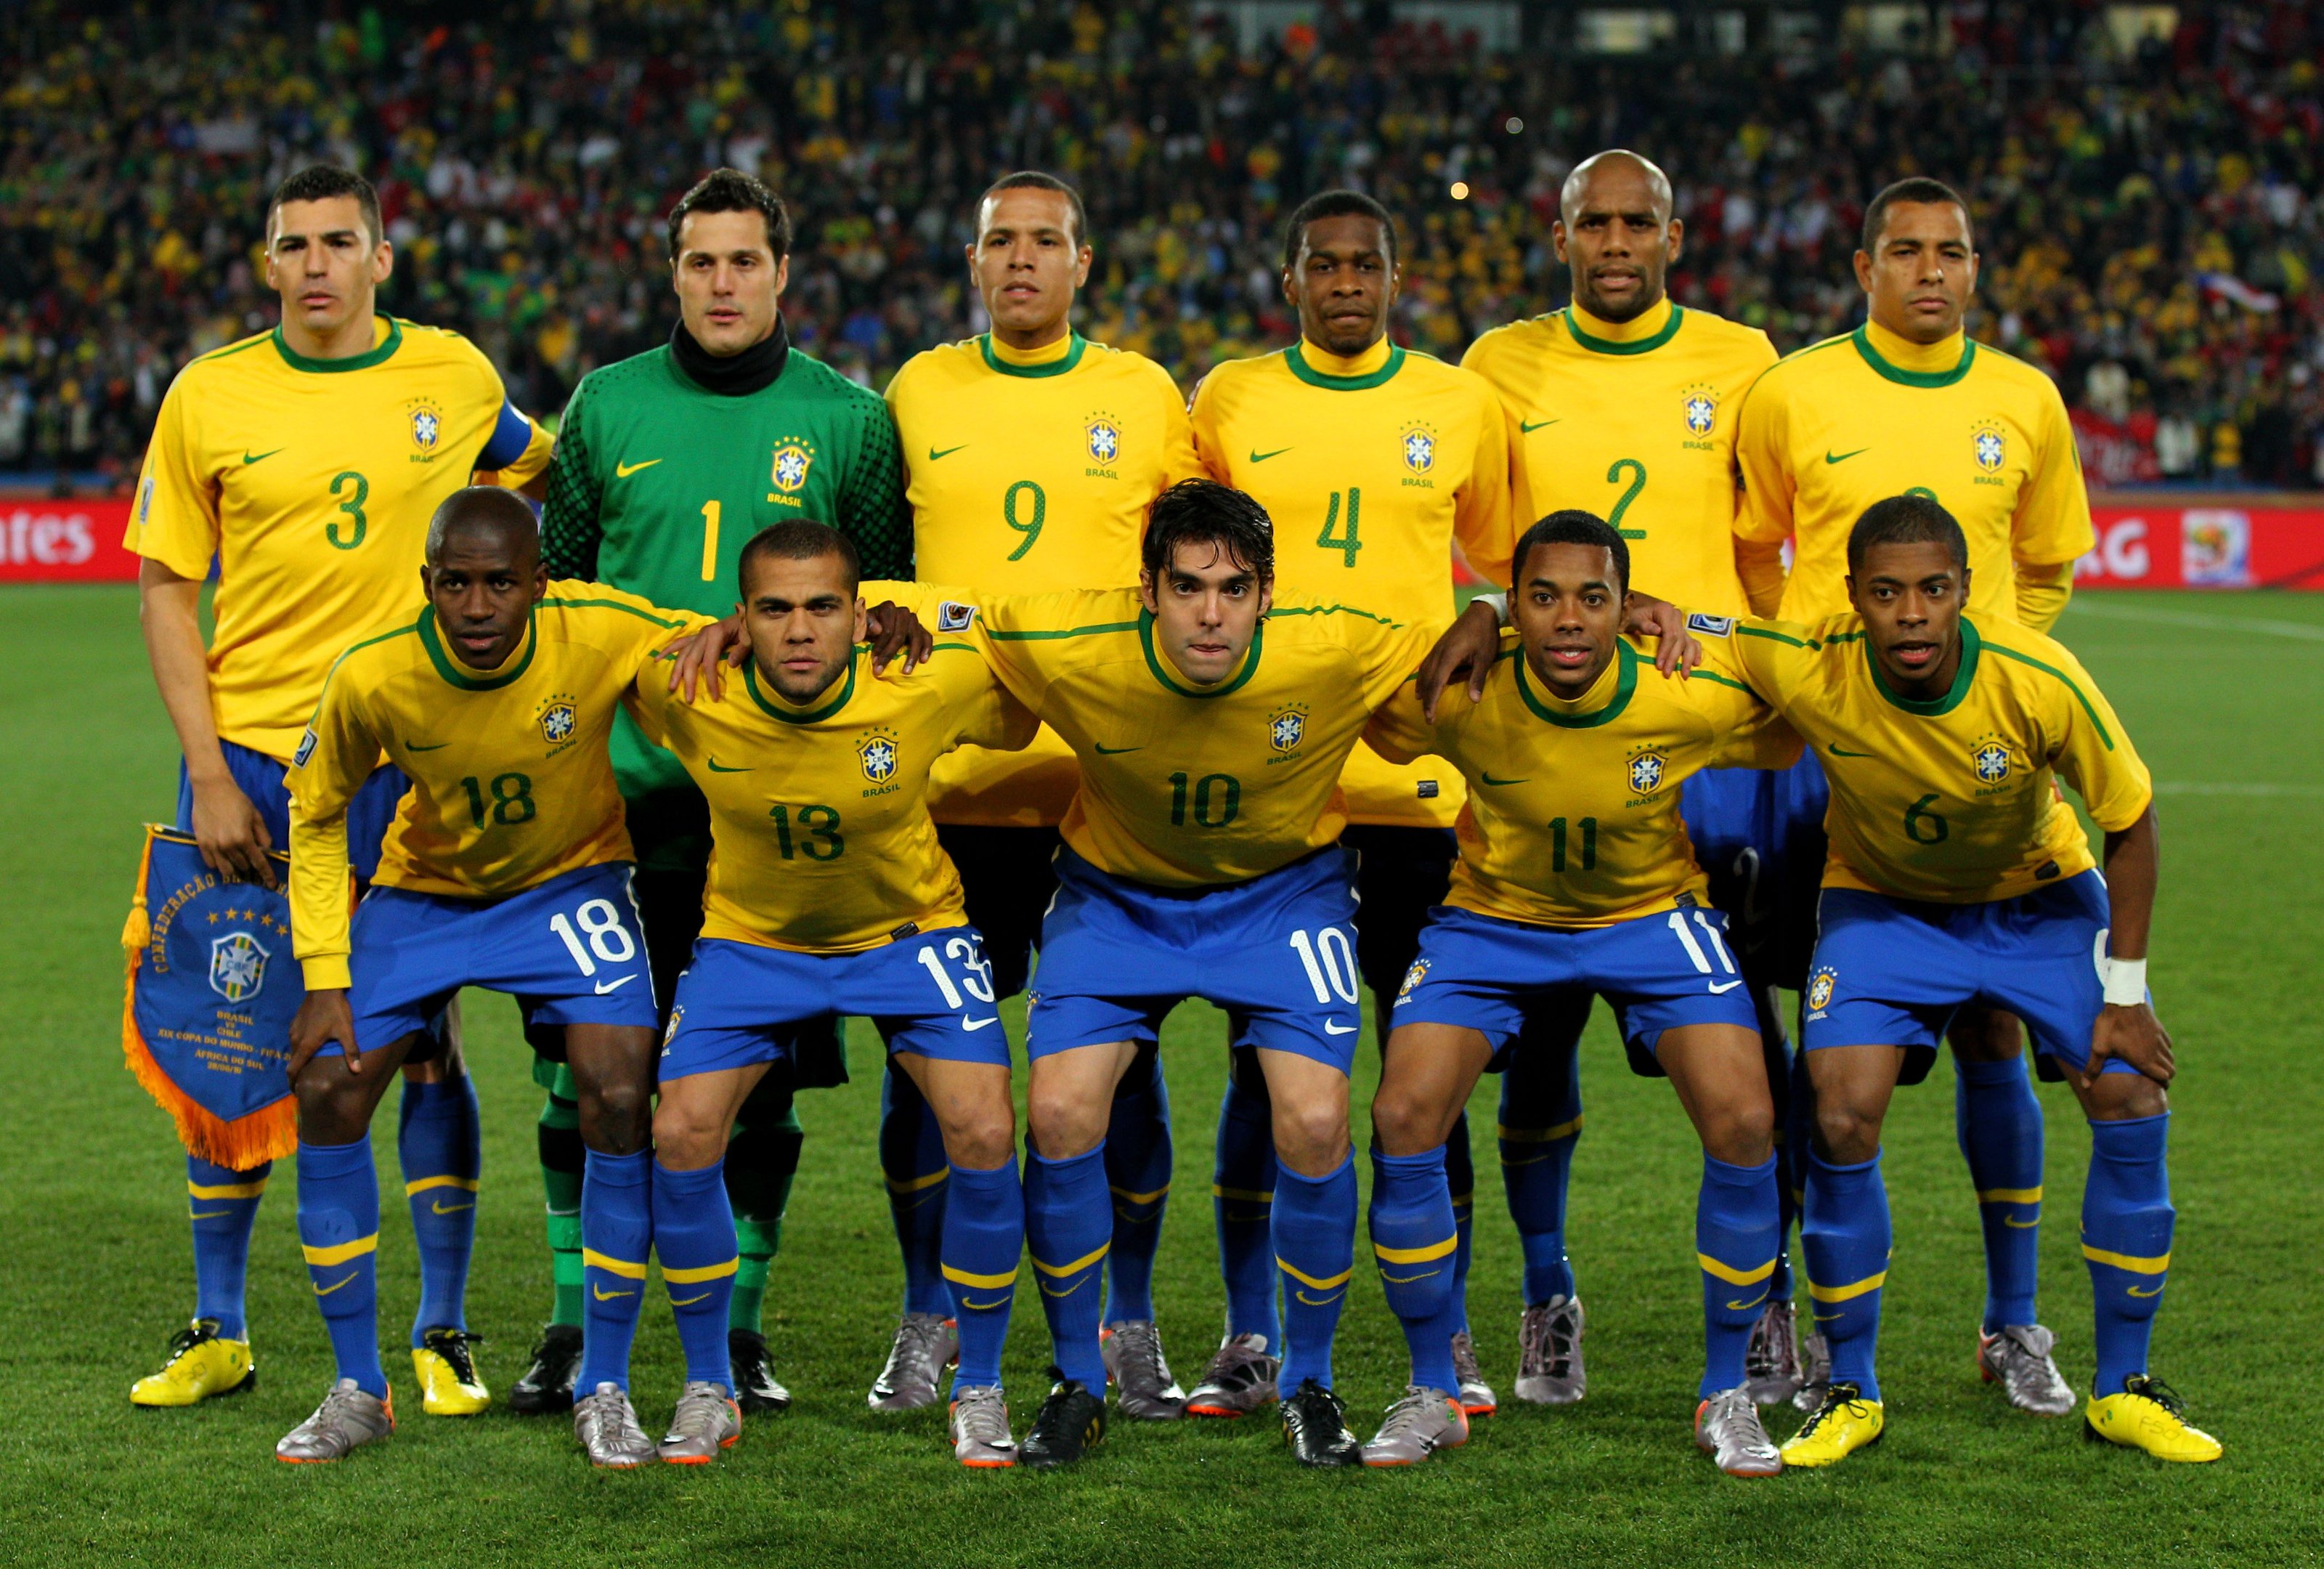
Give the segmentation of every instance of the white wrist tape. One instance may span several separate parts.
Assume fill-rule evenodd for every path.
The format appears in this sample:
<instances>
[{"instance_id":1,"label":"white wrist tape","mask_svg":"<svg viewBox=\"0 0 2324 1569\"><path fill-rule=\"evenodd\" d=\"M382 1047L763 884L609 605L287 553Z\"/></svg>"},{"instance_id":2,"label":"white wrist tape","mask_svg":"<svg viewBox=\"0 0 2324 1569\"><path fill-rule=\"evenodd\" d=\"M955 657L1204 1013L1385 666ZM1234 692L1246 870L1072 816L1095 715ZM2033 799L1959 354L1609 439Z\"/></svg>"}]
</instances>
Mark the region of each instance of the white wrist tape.
<instances>
[{"instance_id":1,"label":"white wrist tape","mask_svg":"<svg viewBox=\"0 0 2324 1569\"><path fill-rule=\"evenodd\" d=\"M1492 608L1499 621L1506 624L1508 619L1508 595L1505 593L1486 593L1476 595L1472 603L1481 602Z\"/></svg>"},{"instance_id":2,"label":"white wrist tape","mask_svg":"<svg viewBox=\"0 0 2324 1569\"><path fill-rule=\"evenodd\" d=\"M2104 983L2104 1002L2110 1006L2138 1006L2146 1001L2146 959L2135 960L2109 959L2106 968Z\"/></svg>"}]
</instances>

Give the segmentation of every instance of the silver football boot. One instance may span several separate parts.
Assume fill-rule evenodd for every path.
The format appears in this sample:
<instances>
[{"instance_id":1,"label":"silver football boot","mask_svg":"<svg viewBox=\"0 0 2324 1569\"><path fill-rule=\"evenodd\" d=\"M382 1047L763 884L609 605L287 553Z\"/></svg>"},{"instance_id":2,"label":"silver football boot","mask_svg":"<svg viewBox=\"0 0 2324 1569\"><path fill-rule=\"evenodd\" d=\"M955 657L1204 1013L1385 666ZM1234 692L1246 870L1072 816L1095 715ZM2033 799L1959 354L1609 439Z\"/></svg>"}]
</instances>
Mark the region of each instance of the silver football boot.
<instances>
[{"instance_id":1,"label":"silver football boot","mask_svg":"<svg viewBox=\"0 0 2324 1569\"><path fill-rule=\"evenodd\" d=\"M737 1402L724 1384L696 1380L686 1383L677 1404L669 1428L657 1448L660 1459L672 1464L706 1464L715 1460L719 1451L733 1445L741 1436L742 1418Z\"/></svg>"},{"instance_id":2,"label":"silver football boot","mask_svg":"<svg viewBox=\"0 0 2324 1569\"><path fill-rule=\"evenodd\" d=\"M1404 1396L1388 1407L1379 1430L1361 1448L1362 1463L1374 1467L1397 1467L1421 1463L1439 1450L1465 1444L1470 1434L1469 1419L1457 1398L1442 1390L1408 1385Z\"/></svg>"},{"instance_id":3,"label":"silver football boot","mask_svg":"<svg viewBox=\"0 0 2324 1569\"><path fill-rule=\"evenodd\" d=\"M1825 1402L1831 1381L1831 1357L1828 1337L1820 1332L1811 1332L1801 1343L1801 1385L1791 1399L1795 1408L1812 1414L1821 1409Z\"/></svg>"},{"instance_id":4,"label":"silver football boot","mask_svg":"<svg viewBox=\"0 0 2324 1569\"><path fill-rule=\"evenodd\" d=\"M1586 1318L1578 1297L1559 1296L1544 1304L1530 1305L1525 1309L1520 1321L1520 1367L1514 1391L1518 1398L1534 1404L1570 1405L1584 1398L1587 1380L1581 1350Z\"/></svg>"},{"instance_id":5,"label":"silver football boot","mask_svg":"<svg viewBox=\"0 0 2324 1569\"><path fill-rule=\"evenodd\" d=\"M968 1468L1007 1468L1016 1464L1019 1452L1010 1429L1002 1389L998 1384L962 1389L951 1402L946 1428L958 1463Z\"/></svg>"},{"instance_id":6,"label":"silver football boot","mask_svg":"<svg viewBox=\"0 0 2324 1569\"><path fill-rule=\"evenodd\" d=\"M574 1435L595 1467L621 1469L640 1466L656 1458L656 1445L644 1433L627 1394L620 1386L610 1381L600 1383L591 1394L575 1401L573 1411Z\"/></svg>"},{"instance_id":7,"label":"silver football boot","mask_svg":"<svg viewBox=\"0 0 2324 1569\"><path fill-rule=\"evenodd\" d=\"M1777 1475L1783 1469L1782 1455L1763 1427L1755 1400L1747 1385L1710 1396L1700 1403L1695 1417L1695 1440L1699 1448L1711 1454L1720 1470L1729 1475L1752 1478Z\"/></svg>"},{"instance_id":8,"label":"silver football boot","mask_svg":"<svg viewBox=\"0 0 2324 1569\"><path fill-rule=\"evenodd\" d=\"M1118 1391L1118 1406L1123 1415L1139 1420L1176 1420L1184 1416L1187 1398L1176 1380L1165 1357L1157 1324L1149 1320L1124 1320L1104 1326L1099 1348L1108 1378Z\"/></svg>"},{"instance_id":9,"label":"silver football boot","mask_svg":"<svg viewBox=\"0 0 2324 1569\"><path fill-rule=\"evenodd\" d=\"M1768 1300L1753 1327L1746 1355L1746 1389L1757 1405L1776 1405L1789 1400L1799 1391L1803 1380L1794 1304L1789 1300Z\"/></svg>"},{"instance_id":10,"label":"silver football boot","mask_svg":"<svg viewBox=\"0 0 2324 1569\"><path fill-rule=\"evenodd\" d=\"M1493 1415L1497 1409L1497 1395L1493 1389L1483 1380L1471 1334L1464 1329L1452 1336L1452 1355L1459 1386L1456 1394L1464 1413L1471 1417Z\"/></svg>"},{"instance_id":11,"label":"silver football boot","mask_svg":"<svg viewBox=\"0 0 2324 1569\"><path fill-rule=\"evenodd\" d=\"M326 1463L340 1460L357 1447L384 1437L395 1430L391 1398L383 1399L362 1389L354 1380L342 1378L333 1385L315 1411L278 1443L275 1452L279 1460L298 1463Z\"/></svg>"},{"instance_id":12,"label":"silver football boot","mask_svg":"<svg viewBox=\"0 0 2324 1569\"><path fill-rule=\"evenodd\" d=\"M1977 1363L1985 1382L1999 1382L2009 1402L2018 1408L2038 1416L2061 1416L2074 1409L2079 1401L2052 1358L2056 1337L2048 1327L2038 1324L2008 1325L1991 1334L1980 1333Z\"/></svg>"},{"instance_id":13,"label":"silver football boot","mask_svg":"<svg viewBox=\"0 0 2324 1569\"><path fill-rule=\"evenodd\" d=\"M867 1404L874 1412L897 1412L916 1409L936 1404L940 1398L938 1380L944 1369L958 1360L957 1333L953 1322L935 1314L906 1313L899 1321L888 1359L867 1396Z\"/></svg>"},{"instance_id":14,"label":"silver football boot","mask_svg":"<svg viewBox=\"0 0 2324 1569\"><path fill-rule=\"evenodd\" d=\"M1277 1400L1280 1358L1268 1352L1266 1336L1251 1334L1226 1338L1183 1407L1187 1416L1222 1418L1240 1417Z\"/></svg>"}]
</instances>

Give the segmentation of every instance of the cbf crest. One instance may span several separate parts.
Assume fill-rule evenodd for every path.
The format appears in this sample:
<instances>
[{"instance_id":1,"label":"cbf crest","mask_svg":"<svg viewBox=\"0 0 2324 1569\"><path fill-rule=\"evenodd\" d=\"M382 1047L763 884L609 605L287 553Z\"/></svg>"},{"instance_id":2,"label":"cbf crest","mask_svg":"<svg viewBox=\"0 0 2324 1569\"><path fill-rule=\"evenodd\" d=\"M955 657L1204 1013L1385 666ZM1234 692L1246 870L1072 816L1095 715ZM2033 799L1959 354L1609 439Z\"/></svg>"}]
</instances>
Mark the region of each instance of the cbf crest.
<instances>
[{"instance_id":1,"label":"cbf crest","mask_svg":"<svg viewBox=\"0 0 2324 1569\"><path fill-rule=\"evenodd\" d=\"M409 434L419 460L427 461L434 456L443 435L443 418L440 409L431 399L420 398L407 404Z\"/></svg>"},{"instance_id":2,"label":"cbf crest","mask_svg":"<svg viewBox=\"0 0 2324 1569\"><path fill-rule=\"evenodd\" d=\"M806 485L816 455L813 443L805 437L787 436L777 441L771 455L770 480L778 494L768 498L794 497Z\"/></svg>"},{"instance_id":3,"label":"cbf crest","mask_svg":"<svg viewBox=\"0 0 2324 1569\"><path fill-rule=\"evenodd\" d=\"M1632 752L1626 761L1626 778L1629 789L1637 796L1649 795L1660 787L1667 774L1668 761L1665 754L1659 750L1643 749Z\"/></svg>"},{"instance_id":4,"label":"cbf crest","mask_svg":"<svg viewBox=\"0 0 2324 1569\"><path fill-rule=\"evenodd\" d=\"M1807 1008L1812 1013L1820 1012L1828 1007L1832 999L1836 984L1836 970L1827 966L1816 970L1811 979L1804 998Z\"/></svg>"},{"instance_id":5,"label":"cbf crest","mask_svg":"<svg viewBox=\"0 0 2324 1569\"><path fill-rule=\"evenodd\" d=\"M1682 394L1682 414L1686 429L1696 438L1708 438L1715 427L1719 407L1715 390L1708 384L1701 383L1685 388Z\"/></svg>"},{"instance_id":6,"label":"cbf crest","mask_svg":"<svg viewBox=\"0 0 2324 1569\"><path fill-rule=\"evenodd\" d=\"M2006 780L2013 771L2013 760L2007 745L1998 735L1989 734L1978 739L1972 749L1970 758L1973 773L1981 786L1997 786Z\"/></svg>"},{"instance_id":7,"label":"cbf crest","mask_svg":"<svg viewBox=\"0 0 2324 1569\"><path fill-rule=\"evenodd\" d=\"M1277 711L1268 719L1268 737L1271 749L1278 754L1291 753L1303 741L1307 711L1305 705L1290 705Z\"/></svg>"},{"instance_id":8,"label":"cbf crest","mask_svg":"<svg viewBox=\"0 0 2324 1569\"><path fill-rule=\"evenodd\" d=\"M856 746L862 773L866 780L875 785L885 785L895 776L899 763L899 746L894 734L882 730L875 730L863 737Z\"/></svg>"},{"instance_id":9,"label":"cbf crest","mask_svg":"<svg viewBox=\"0 0 2324 1569\"><path fill-rule=\"evenodd\" d=\"M239 1004L256 994L263 986L271 951L245 929L214 937L210 945L208 983L211 990L233 1004Z\"/></svg>"},{"instance_id":10,"label":"cbf crest","mask_svg":"<svg viewBox=\"0 0 2324 1569\"><path fill-rule=\"evenodd\" d=\"M1120 455L1122 440L1121 422L1111 413L1099 411L1089 414L1084 420L1085 450L1090 462L1101 468L1111 468Z\"/></svg>"},{"instance_id":11,"label":"cbf crest","mask_svg":"<svg viewBox=\"0 0 2324 1569\"><path fill-rule=\"evenodd\" d=\"M536 722L544 739L553 752L572 740L577 729L577 713L576 701L573 695L558 693L545 697L537 708Z\"/></svg>"},{"instance_id":12,"label":"cbf crest","mask_svg":"<svg viewBox=\"0 0 2324 1569\"><path fill-rule=\"evenodd\" d=\"M1415 960L1406 972L1397 995L1397 1000L1400 1001L1408 996L1425 979L1431 966L1431 961L1424 958Z\"/></svg>"},{"instance_id":13,"label":"cbf crest","mask_svg":"<svg viewBox=\"0 0 2324 1569\"><path fill-rule=\"evenodd\" d=\"M1416 423L1407 427L1399 438L1401 460L1407 472L1416 477L1426 477L1433 472L1438 436L1432 427L1423 423Z\"/></svg>"},{"instance_id":14,"label":"cbf crest","mask_svg":"<svg viewBox=\"0 0 2324 1569\"><path fill-rule=\"evenodd\" d=\"M1972 429L1973 455L1977 468L1982 475L1997 475L2004 468L2007 456L2007 442L2006 429L1998 420L1987 420L1978 423Z\"/></svg>"}]
</instances>

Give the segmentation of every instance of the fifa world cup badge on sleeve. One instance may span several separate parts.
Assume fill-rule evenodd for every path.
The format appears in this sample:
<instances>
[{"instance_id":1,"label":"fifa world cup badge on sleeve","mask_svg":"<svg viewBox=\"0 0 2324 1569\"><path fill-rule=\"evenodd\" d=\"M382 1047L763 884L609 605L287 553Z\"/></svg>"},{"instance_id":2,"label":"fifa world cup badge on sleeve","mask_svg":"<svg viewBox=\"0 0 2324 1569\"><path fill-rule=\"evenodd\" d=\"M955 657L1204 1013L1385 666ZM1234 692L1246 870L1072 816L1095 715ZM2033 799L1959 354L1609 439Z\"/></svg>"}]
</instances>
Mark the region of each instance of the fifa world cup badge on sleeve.
<instances>
[{"instance_id":1,"label":"fifa world cup badge on sleeve","mask_svg":"<svg viewBox=\"0 0 2324 1569\"><path fill-rule=\"evenodd\" d=\"M124 1051L129 1069L173 1118L187 1150L218 1166L241 1169L292 1154L296 1144L295 1105L285 1073L290 1023L305 995L301 973L292 956L286 856L272 853L278 887L222 881L205 864L191 835L148 824L137 889L123 937L127 972L123 1029Z\"/></svg>"}]
</instances>

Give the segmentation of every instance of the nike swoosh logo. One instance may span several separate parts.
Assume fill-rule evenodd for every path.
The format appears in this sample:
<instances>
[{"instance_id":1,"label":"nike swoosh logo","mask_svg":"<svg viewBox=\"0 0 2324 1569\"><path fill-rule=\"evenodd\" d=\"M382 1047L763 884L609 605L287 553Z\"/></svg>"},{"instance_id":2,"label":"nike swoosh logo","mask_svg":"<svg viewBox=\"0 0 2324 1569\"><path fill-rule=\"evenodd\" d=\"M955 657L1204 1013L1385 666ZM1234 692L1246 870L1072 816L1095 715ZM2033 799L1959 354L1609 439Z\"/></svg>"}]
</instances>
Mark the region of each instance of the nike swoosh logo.
<instances>
[{"instance_id":1,"label":"nike swoosh logo","mask_svg":"<svg viewBox=\"0 0 2324 1569\"><path fill-rule=\"evenodd\" d=\"M2151 1289L2142 1290L2135 1287L2126 1288L2128 1295L2135 1297L2145 1298L2159 1296L2163 1288L2163 1285L2159 1284Z\"/></svg>"},{"instance_id":2,"label":"nike swoosh logo","mask_svg":"<svg viewBox=\"0 0 2324 1569\"><path fill-rule=\"evenodd\" d=\"M1843 757L1871 758L1877 756L1874 753L1849 751L1834 743L1830 744L1829 750L1832 755Z\"/></svg>"},{"instance_id":3,"label":"nike swoosh logo","mask_svg":"<svg viewBox=\"0 0 2324 1569\"><path fill-rule=\"evenodd\" d=\"M606 995L638 977L634 974L620 977L610 982L600 982L595 984L595 993L598 995Z\"/></svg>"},{"instance_id":4,"label":"nike swoosh logo","mask_svg":"<svg viewBox=\"0 0 2324 1569\"><path fill-rule=\"evenodd\" d=\"M928 454L928 460L933 462L963 449L967 444L959 444L953 448L939 450L931 446Z\"/></svg>"},{"instance_id":5,"label":"nike swoosh logo","mask_svg":"<svg viewBox=\"0 0 2324 1569\"><path fill-rule=\"evenodd\" d=\"M424 744L406 742L407 750L414 753L443 749L450 744L448 743Z\"/></svg>"},{"instance_id":6,"label":"nike swoosh logo","mask_svg":"<svg viewBox=\"0 0 2324 1569\"><path fill-rule=\"evenodd\" d=\"M1396 1277L1382 1271L1382 1278L1389 1284L1406 1284L1431 1278L1441 1273L1442 1269L1434 1269L1409 1277Z\"/></svg>"},{"instance_id":7,"label":"nike swoosh logo","mask_svg":"<svg viewBox=\"0 0 2324 1569\"><path fill-rule=\"evenodd\" d=\"M615 472L617 478L625 478L636 473L664 461L661 457L631 464L617 464Z\"/></svg>"},{"instance_id":8,"label":"nike swoosh logo","mask_svg":"<svg viewBox=\"0 0 2324 1569\"><path fill-rule=\"evenodd\" d=\"M2006 1226L2015 1229L2035 1229L2039 1224L2039 1220L2022 1222L2006 1214L2003 1218Z\"/></svg>"},{"instance_id":9,"label":"nike swoosh logo","mask_svg":"<svg viewBox=\"0 0 2324 1569\"><path fill-rule=\"evenodd\" d=\"M193 1220L225 1217L234 1213L229 1211L215 1211L213 1212L192 1212L189 1218Z\"/></svg>"},{"instance_id":10,"label":"nike swoosh logo","mask_svg":"<svg viewBox=\"0 0 2324 1569\"><path fill-rule=\"evenodd\" d=\"M1760 1297L1747 1302L1730 1299L1726 1306L1729 1311L1744 1311L1759 1306L1766 1301L1769 1293L1764 1290Z\"/></svg>"},{"instance_id":11,"label":"nike swoosh logo","mask_svg":"<svg viewBox=\"0 0 2324 1569\"><path fill-rule=\"evenodd\" d=\"M359 1269L337 1282L328 1287L318 1286L314 1288L315 1294L318 1297L331 1294L351 1283L358 1278L362 1272Z\"/></svg>"},{"instance_id":12,"label":"nike swoosh logo","mask_svg":"<svg viewBox=\"0 0 2324 1569\"><path fill-rule=\"evenodd\" d=\"M1723 983L1710 983L1708 987L1710 994L1716 995L1723 994L1742 984L1742 980L1738 979Z\"/></svg>"},{"instance_id":13,"label":"nike swoosh logo","mask_svg":"<svg viewBox=\"0 0 2324 1569\"><path fill-rule=\"evenodd\" d=\"M276 448L265 453L253 455L246 448L243 457L243 462L246 466L257 463L277 454L283 449Z\"/></svg>"},{"instance_id":14,"label":"nike swoosh logo","mask_svg":"<svg viewBox=\"0 0 2324 1569\"><path fill-rule=\"evenodd\" d=\"M973 1020L964 1020L961 1024L964 1030L973 1031L998 1022L997 1015Z\"/></svg>"},{"instance_id":15,"label":"nike swoosh logo","mask_svg":"<svg viewBox=\"0 0 2324 1569\"><path fill-rule=\"evenodd\" d=\"M592 1289L594 1297L600 1301L608 1301L636 1293L632 1289L624 1289L608 1292L598 1287L593 1285Z\"/></svg>"},{"instance_id":16,"label":"nike swoosh logo","mask_svg":"<svg viewBox=\"0 0 2324 1569\"><path fill-rule=\"evenodd\" d=\"M713 1294L706 1291L696 1297L683 1299L673 1297L669 1300L674 1308L696 1304L707 1299Z\"/></svg>"},{"instance_id":17,"label":"nike swoosh logo","mask_svg":"<svg viewBox=\"0 0 2324 1569\"><path fill-rule=\"evenodd\" d=\"M1536 422L1521 422L1521 433L1529 433L1559 422L1558 418Z\"/></svg>"},{"instance_id":18,"label":"nike swoosh logo","mask_svg":"<svg viewBox=\"0 0 2324 1569\"><path fill-rule=\"evenodd\" d=\"M1839 1318L1846 1316L1845 1311L1831 1315L1812 1314L1812 1321L1820 1324L1837 1321Z\"/></svg>"},{"instance_id":19,"label":"nike swoosh logo","mask_svg":"<svg viewBox=\"0 0 2324 1569\"><path fill-rule=\"evenodd\" d=\"M1142 746L1136 746L1119 748L1111 748L1102 744L1096 744L1095 751L1102 755L1118 755L1144 749Z\"/></svg>"},{"instance_id":20,"label":"nike swoosh logo","mask_svg":"<svg viewBox=\"0 0 2324 1569\"><path fill-rule=\"evenodd\" d=\"M718 763L713 756L706 760L709 771L719 773L736 773L753 771L751 767L730 767Z\"/></svg>"},{"instance_id":21,"label":"nike swoosh logo","mask_svg":"<svg viewBox=\"0 0 2324 1569\"><path fill-rule=\"evenodd\" d=\"M975 1303L973 1299L963 1297L961 1306L965 1308L977 1311L990 1311L1008 1306L1014 1300L1011 1296L1004 1295L989 1303L982 1304Z\"/></svg>"},{"instance_id":22,"label":"nike swoosh logo","mask_svg":"<svg viewBox=\"0 0 2324 1569\"><path fill-rule=\"evenodd\" d=\"M1827 465L1838 464L1868 450L1868 448L1858 448L1847 453L1834 454L1828 449L1824 459Z\"/></svg>"},{"instance_id":23,"label":"nike swoosh logo","mask_svg":"<svg viewBox=\"0 0 2324 1569\"><path fill-rule=\"evenodd\" d=\"M442 1204L440 1201L431 1201L431 1212L439 1216L474 1209L475 1204L472 1202L457 1204L448 1206Z\"/></svg>"},{"instance_id":24,"label":"nike swoosh logo","mask_svg":"<svg viewBox=\"0 0 2324 1569\"><path fill-rule=\"evenodd\" d=\"M1341 1036L1358 1032L1360 1026L1343 1026L1333 1020L1325 1020L1324 1029L1327 1035Z\"/></svg>"},{"instance_id":25,"label":"nike swoosh logo","mask_svg":"<svg viewBox=\"0 0 2324 1569\"><path fill-rule=\"evenodd\" d=\"M1293 449L1287 447L1265 453L1261 453L1253 448L1250 455L1249 461L1254 464L1263 462Z\"/></svg>"},{"instance_id":26,"label":"nike swoosh logo","mask_svg":"<svg viewBox=\"0 0 2324 1569\"><path fill-rule=\"evenodd\" d=\"M1263 1209L1240 1214L1229 1211L1224 1217L1229 1223L1240 1223L1271 1221L1271 1209Z\"/></svg>"},{"instance_id":27,"label":"nike swoosh logo","mask_svg":"<svg viewBox=\"0 0 2324 1569\"><path fill-rule=\"evenodd\" d=\"M1085 1276L1074 1286L1062 1291L1052 1288L1046 1280L1040 1283L1043 1293L1054 1298L1060 1298L1071 1295L1089 1283L1090 1279L1094 1278L1093 1274Z\"/></svg>"},{"instance_id":28,"label":"nike swoosh logo","mask_svg":"<svg viewBox=\"0 0 2324 1569\"><path fill-rule=\"evenodd\" d=\"M1480 775L1481 783L1487 786L1500 787L1512 786L1526 782L1529 776L1512 779L1496 779L1488 772Z\"/></svg>"},{"instance_id":29,"label":"nike swoosh logo","mask_svg":"<svg viewBox=\"0 0 2324 1569\"><path fill-rule=\"evenodd\" d=\"M1308 1297L1304 1290L1295 1290L1295 1295L1301 1303L1314 1306L1332 1306L1343 1294L1336 1291L1320 1298Z\"/></svg>"}]
</instances>

